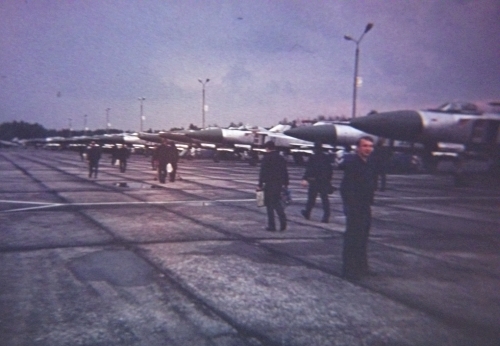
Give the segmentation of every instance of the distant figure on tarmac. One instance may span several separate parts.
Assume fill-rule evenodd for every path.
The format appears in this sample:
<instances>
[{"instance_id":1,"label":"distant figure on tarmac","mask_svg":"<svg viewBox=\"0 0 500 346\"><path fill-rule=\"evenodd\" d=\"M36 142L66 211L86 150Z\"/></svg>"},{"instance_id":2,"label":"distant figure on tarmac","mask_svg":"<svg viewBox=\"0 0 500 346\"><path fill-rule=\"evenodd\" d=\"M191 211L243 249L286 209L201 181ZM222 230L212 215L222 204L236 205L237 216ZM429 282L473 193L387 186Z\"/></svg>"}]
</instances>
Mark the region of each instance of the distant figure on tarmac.
<instances>
[{"instance_id":1,"label":"distant figure on tarmac","mask_svg":"<svg viewBox=\"0 0 500 346\"><path fill-rule=\"evenodd\" d=\"M164 184L166 180L167 173L168 155L168 141L165 139L163 139L161 144L155 149L156 155L155 155L158 161L158 179L161 184Z\"/></svg>"},{"instance_id":2,"label":"distant figure on tarmac","mask_svg":"<svg viewBox=\"0 0 500 346\"><path fill-rule=\"evenodd\" d=\"M283 187L287 187L289 183L289 178L285 159L275 149L275 142L269 141L264 144L267 152L262 160L259 177L258 190L264 190L264 203L267 209L268 225L266 228L267 231L276 231L274 212L275 210L278 215L280 223L280 231L286 230L287 224L286 217L283 206L281 203L281 192Z\"/></svg>"},{"instance_id":3,"label":"distant figure on tarmac","mask_svg":"<svg viewBox=\"0 0 500 346\"><path fill-rule=\"evenodd\" d=\"M316 202L317 195L319 194L322 201L323 215L321 222L328 223L330 215L330 204L328 196L332 188L331 181L333 173L332 163L329 157L322 151L322 143L316 141L314 148L314 153L308 160L305 172L302 179L302 184L304 187L308 187L308 197L305 209L300 212L309 221L311 212Z\"/></svg>"},{"instance_id":4,"label":"distant figure on tarmac","mask_svg":"<svg viewBox=\"0 0 500 346\"><path fill-rule=\"evenodd\" d=\"M111 165L114 166L118 157L118 148L116 144L112 144L114 145L111 148Z\"/></svg>"},{"instance_id":5,"label":"distant figure on tarmac","mask_svg":"<svg viewBox=\"0 0 500 346\"><path fill-rule=\"evenodd\" d=\"M370 160L372 161L375 168L376 175L375 178L375 188L381 191L385 191L386 187L386 177L390 162L391 158L391 148L384 145L386 139L380 138L377 142L373 152L370 156ZM380 182L380 188L379 185L379 180Z\"/></svg>"},{"instance_id":6,"label":"distant figure on tarmac","mask_svg":"<svg viewBox=\"0 0 500 346\"><path fill-rule=\"evenodd\" d=\"M84 145L80 145L78 148L79 155L81 159L81 161L85 161L84 160L85 155L84 155L86 152L86 147Z\"/></svg>"},{"instance_id":7,"label":"distant figure on tarmac","mask_svg":"<svg viewBox=\"0 0 500 346\"><path fill-rule=\"evenodd\" d=\"M172 166L172 170L169 173L169 180L170 182L174 182L175 180L177 169L179 157L179 153L175 145L175 143L170 141L167 146L167 164L169 164Z\"/></svg>"},{"instance_id":8,"label":"distant figure on tarmac","mask_svg":"<svg viewBox=\"0 0 500 346\"><path fill-rule=\"evenodd\" d=\"M340 187L340 191L343 203L346 220L346 229L344 234L343 255L343 269L342 276L348 279L357 279L364 275L368 274L367 246L371 221L371 204L373 203L375 187L375 170L372 162L368 159L373 150L373 139L367 135L358 140L355 154L347 156L344 161L339 167L344 170L344 175Z\"/></svg>"},{"instance_id":9,"label":"distant figure on tarmac","mask_svg":"<svg viewBox=\"0 0 500 346\"><path fill-rule=\"evenodd\" d=\"M158 150L157 152L158 145L154 145L154 147L152 151L151 160L151 164L152 170L157 170L158 168Z\"/></svg>"},{"instance_id":10,"label":"distant figure on tarmac","mask_svg":"<svg viewBox=\"0 0 500 346\"><path fill-rule=\"evenodd\" d=\"M120 172L124 173L126 171L127 161L130 155L130 152L126 145L122 145L121 147L117 149L117 155L116 157L119 161Z\"/></svg>"},{"instance_id":11,"label":"distant figure on tarmac","mask_svg":"<svg viewBox=\"0 0 500 346\"><path fill-rule=\"evenodd\" d=\"M89 170L89 175L87 176L91 179L92 175L96 178L97 178L99 161L101 157L101 150L100 146L95 143L97 142L92 141L87 151L87 158Z\"/></svg>"}]
</instances>

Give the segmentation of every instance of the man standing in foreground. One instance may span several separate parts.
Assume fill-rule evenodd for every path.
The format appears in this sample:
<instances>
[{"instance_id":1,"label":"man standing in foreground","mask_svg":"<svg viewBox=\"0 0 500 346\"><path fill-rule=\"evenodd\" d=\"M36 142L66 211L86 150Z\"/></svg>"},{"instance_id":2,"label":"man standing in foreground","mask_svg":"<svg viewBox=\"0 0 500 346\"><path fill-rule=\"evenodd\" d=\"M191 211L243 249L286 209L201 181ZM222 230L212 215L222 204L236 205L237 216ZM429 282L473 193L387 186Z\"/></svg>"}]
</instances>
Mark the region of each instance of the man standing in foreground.
<instances>
[{"instance_id":1,"label":"man standing in foreground","mask_svg":"<svg viewBox=\"0 0 500 346\"><path fill-rule=\"evenodd\" d=\"M275 149L275 142L269 141L265 143L265 145L267 151L261 163L259 178L258 189L264 189L264 203L267 209L268 225L265 230L272 231L276 231L274 212L275 210L278 215L280 223L280 231L284 231L287 225L285 212L282 204L281 203L281 192L283 187L287 187L289 183L289 178L285 160Z\"/></svg>"},{"instance_id":2,"label":"man standing in foreground","mask_svg":"<svg viewBox=\"0 0 500 346\"><path fill-rule=\"evenodd\" d=\"M371 221L371 204L373 203L375 187L375 170L372 163L368 158L373 150L373 138L366 136L359 138L357 143L356 154L351 156L347 156L344 161L340 166L344 171L344 176L340 186L340 191L343 202L344 209L344 213L346 217L346 230L344 234L343 259L343 277L350 279L356 279L368 273L367 246Z\"/></svg>"}]
</instances>

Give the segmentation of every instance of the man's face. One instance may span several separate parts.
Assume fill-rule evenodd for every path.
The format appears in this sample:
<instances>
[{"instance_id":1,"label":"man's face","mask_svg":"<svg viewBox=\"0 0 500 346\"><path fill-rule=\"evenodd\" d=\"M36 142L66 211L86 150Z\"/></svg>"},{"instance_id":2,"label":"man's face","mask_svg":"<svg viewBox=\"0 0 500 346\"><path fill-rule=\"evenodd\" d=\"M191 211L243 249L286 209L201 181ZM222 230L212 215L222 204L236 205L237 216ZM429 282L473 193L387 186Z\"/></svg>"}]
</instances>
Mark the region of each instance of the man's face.
<instances>
[{"instance_id":1,"label":"man's face","mask_svg":"<svg viewBox=\"0 0 500 346\"><path fill-rule=\"evenodd\" d=\"M373 150L373 142L369 141L370 140L361 139L359 144L358 145L356 150L358 155L364 160L367 160L368 156L369 157Z\"/></svg>"}]
</instances>

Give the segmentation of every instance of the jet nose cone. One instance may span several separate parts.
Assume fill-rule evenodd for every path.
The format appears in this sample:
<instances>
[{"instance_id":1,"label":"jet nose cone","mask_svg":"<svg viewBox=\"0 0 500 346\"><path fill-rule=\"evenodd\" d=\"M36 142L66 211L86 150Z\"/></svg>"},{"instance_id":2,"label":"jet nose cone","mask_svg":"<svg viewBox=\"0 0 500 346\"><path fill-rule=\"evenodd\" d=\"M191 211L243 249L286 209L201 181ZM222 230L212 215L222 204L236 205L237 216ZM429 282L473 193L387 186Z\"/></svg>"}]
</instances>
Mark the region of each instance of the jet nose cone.
<instances>
[{"instance_id":1,"label":"jet nose cone","mask_svg":"<svg viewBox=\"0 0 500 346\"><path fill-rule=\"evenodd\" d=\"M337 138L336 129L334 125L325 124L325 125L310 126L306 126L294 128L288 130L284 132L285 135L307 141L314 142L318 141L327 144L335 144Z\"/></svg>"},{"instance_id":2,"label":"jet nose cone","mask_svg":"<svg viewBox=\"0 0 500 346\"><path fill-rule=\"evenodd\" d=\"M202 142L218 143L222 143L223 141L223 136L222 129L206 129L204 130L194 131L186 133L186 136L190 138L198 140Z\"/></svg>"},{"instance_id":3,"label":"jet nose cone","mask_svg":"<svg viewBox=\"0 0 500 346\"><path fill-rule=\"evenodd\" d=\"M423 123L420 114L416 111L404 110L402 111L398 111L378 113L369 115L363 117L355 118L350 121L351 126L367 133L383 137L400 140L411 141L416 139L423 132Z\"/></svg>"}]
</instances>

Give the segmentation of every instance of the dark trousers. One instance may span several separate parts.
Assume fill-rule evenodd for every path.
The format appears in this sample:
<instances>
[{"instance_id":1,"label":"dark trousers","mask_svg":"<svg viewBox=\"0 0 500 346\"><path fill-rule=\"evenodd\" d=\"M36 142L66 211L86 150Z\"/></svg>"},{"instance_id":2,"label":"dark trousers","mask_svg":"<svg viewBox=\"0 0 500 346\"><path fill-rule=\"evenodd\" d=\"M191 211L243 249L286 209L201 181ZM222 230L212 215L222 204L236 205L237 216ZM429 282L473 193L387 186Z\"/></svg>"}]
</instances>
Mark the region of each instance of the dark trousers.
<instances>
[{"instance_id":1,"label":"dark trousers","mask_svg":"<svg viewBox=\"0 0 500 346\"><path fill-rule=\"evenodd\" d=\"M169 173L169 180L170 182L174 182L175 180L177 169L177 163L171 163L172 167L172 172Z\"/></svg>"},{"instance_id":2,"label":"dark trousers","mask_svg":"<svg viewBox=\"0 0 500 346\"><path fill-rule=\"evenodd\" d=\"M368 244L369 231L371 223L371 209L370 205L344 205L344 210L346 217L346 230L344 234L343 255L343 275L347 277L354 277L366 274L368 273L367 244Z\"/></svg>"},{"instance_id":3,"label":"dark trousers","mask_svg":"<svg viewBox=\"0 0 500 346\"><path fill-rule=\"evenodd\" d=\"M276 229L275 222L275 218L274 211L276 211L279 219L280 225L280 229L282 230L286 229L286 217L282 203L281 204L280 190L276 191L271 191L265 190L265 199L267 212L268 222L268 228L272 229Z\"/></svg>"},{"instance_id":4,"label":"dark trousers","mask_svg":"<svg viewBox=\"0 0 500 346\"><path fill-rule=\"evenodd\" d=\"M309 217L312 210L316 202L316 199L319 193L322 202L323 212L323 216L322 220L328 222L330 215L330 204L326 188L322 188L316 184L310 183L308 191L308 197L305 211L307 216Z\"/></svg>"},{"instance_id":5,"label":"dark trousers","mask_svg":"<svg viewBox=\"0 0 500 346\"><path fill-rule=\"evenodd\" d=\"M119 163L120 171L121 172L125 172L126 170L127 161L124 159L120 159L120 165Z\"/></svg>"},{"instance_id":6,"label":"dark trousers","mask_svg":"<svg viewBox=\"0 0 500 346\"><path fill-rule=\"evenodd\" d=\"M166 162L159 162L158 167L158 179L160 183L165 183L167 172L166 168L167 164Z\"/></svg>"},{"instance_id":7,"label":"dark trousers","mask_svg":"<svg viewBox=\"0 0 500 346\"><path fill-rule=\"evenodd\" d=\"M384 191L386 187L386 172L384 171L379 171L381 172L377 172L376 188L380 190L380 191ZM380 188L378 187L379 183L380 180Z\"/></svg>"},{"instance_id":8,"label":"dark trousers","mask_svg":"<svg viewBox=\"0 0 500 346\"><path fill-rule=\"evenodd\" d=\"M88 163L89 169L89 178L92 177L93 174L95 178L97 178L98 168L98 162L95 162L89 161L89 165Z\"/></svg>"}]
</instances>

